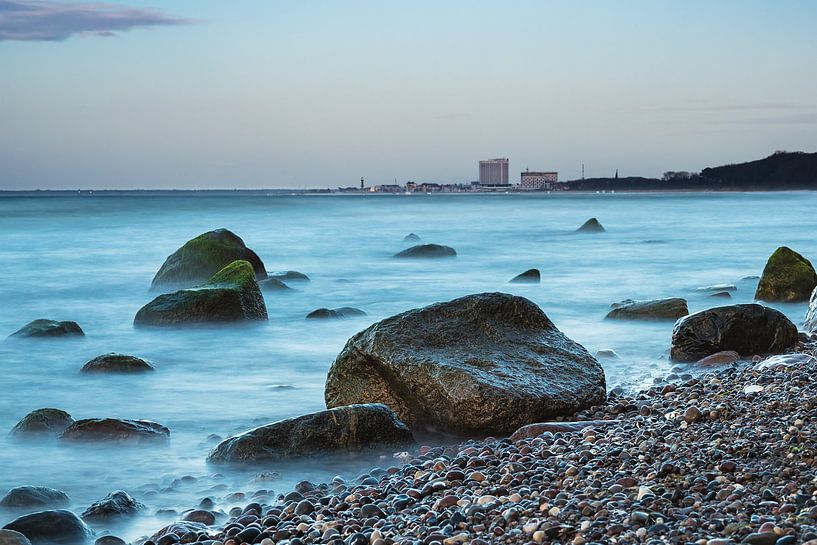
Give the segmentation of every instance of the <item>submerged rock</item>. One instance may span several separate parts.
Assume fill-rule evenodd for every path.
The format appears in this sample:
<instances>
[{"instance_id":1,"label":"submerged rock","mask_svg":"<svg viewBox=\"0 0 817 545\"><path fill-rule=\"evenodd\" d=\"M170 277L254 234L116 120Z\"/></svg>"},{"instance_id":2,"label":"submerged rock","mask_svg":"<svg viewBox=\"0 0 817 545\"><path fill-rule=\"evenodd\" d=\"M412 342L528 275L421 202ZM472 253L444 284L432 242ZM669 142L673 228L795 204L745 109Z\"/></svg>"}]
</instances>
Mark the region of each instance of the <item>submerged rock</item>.
<instances>
[{"instance_id":1,"label":"submerged rock","mask_svg":"<svg viewBox=\"0 0 817 545\"><path fill-rule=\"evenodd\" d=\"M0 506L9 508L30 507L57 507L67 505L70 501L69 497L63 492L59 490L51 488L38 486L20 486L12 489L0 500Z\"/></svg>"},{"instance_id":2,"label":"submerged rock","mask_svg":"<svg viewBox=\"0 0 817 545\"><path fill-rule=\"evenodd\" d=\"M192 324L230 322L248 320L267 320L267 310L252 267L247 261L234 261L219 271L201 286L160 295L140 309L136 315L133 325L166 326Z\"/></svg>"},{"instance_id":3,"label":"submerged rock","mask_svg":"<svg viewBox=\"0 0 817 545\"><path fill-rule=\"evenodd\" d=\"M534 268L526 271L516 276L509 281L511 283L540 283L540 271Z\"/></svg>"},{"instance_id":4,"label":"submerged rock","mask_svg":"<svg viewBox=\"0 0 817 545\"><path fill-rule=\"evenodd\" d=\"M363 404L335 408L277 422L256 428L222 442L207 456L210 463L249 463L309 456L330 452L355 452L378 447L389 447L414 443L411 432L392 410L381 404Z\"/></svg>"},{"instance_id":5,"label":"submerged rock","mask_svg":"<svg viewBox=\"0 0 817 545\"><path fill-rule=\"evenodd\" d=\"M562 334L535 304L524 298L502 293L482 293L402 313L374 324L350 339L331 367L327 379L325 398L328 407L375 402L387 404L407 425L464 435L511 432L524 424L572 414L579 410L602 402L606 397L604 372L598 362L581 346Z\"/></svg>"},{"instance_id":6,"label":"submerged rock","mask_svg":"<svg viewBox=\"0 0 817 545\"><path fill-rule=\"evenodd\" d=\"M140 373L154 371L155 369L151 363L141 358L129 355L114 353L108 353L96 357L89 361L82 367L81 372L86 373Z\"/></svg>"},{"instance_id":7,"label":"submerged rock","mask_svg":"<svg viewBox=\"0 0 817 545\"><path fill-rule=\"evenodd\" d=\"M274 273L268 273L268 278L275 278L279 280L286 281L302 281L307 282L311 280L306 274L296 271L291 270L289 271L280 272Z\"/></svg>"},{"instance_id":8,"label":"submerged rock","mask_svg":"<svg viewBox=\"0 0 817 545\"><path fill-rule=\"evenodd\" d=\"M341 308L331 309L323 308L317 309L309 313L306 317L306 319L339 319L357 317L366 315L365 311L352 307L339 307Z\"/></svg>"},{"instance_id":9,"label":"submerged rock","mask_svg":"<svg viewBox=\"0 0 817 545\"><path fill-rule=\"evenodd\" d=\"M62 432L75 421L70 414L62 410L53 408L43 408L32 411L25 416L14 426L10 433L15 436L58 434Z\"/></svg>"},{"instance_id":10,"label":"submerged rock","mask_svg":"<svg viewBox=\"0 0 817 545\"><path fill-rule=\"evenodd\" d=\"M422 241L420 237L414 233L410 233L404 237L403 240L407 242L417 242Z\"/></svg>"},{"instance_id":11,"label":"submerged rock","mask_svg":"<svg viewBox=\"0 0 817 545\"><path fill-rule=\"evenodd\" d=\"M605 232L604 228L596 218L591 218L576 230L576 233L598 233Z\"/></svg>"},{"instance_id":12,"label":"submerged rock","mask_svg":"<svg viewBox=\"0 0 817 545\"><path fill-rule=\"evenodd\" d=\"M597 359L601 359L620 360L621 358L619 354L615 350L611 349L601 349L596 352L595 356Z\"/></svg>"},{"instance_id":13,"label":"submerged rock","mask_svg":"<svg viewBox=\"0 0 817 545\"><path fill-rule=\"evenodd\" d=\"M809 305L805 319L804 327L805 331L812 334L817 333L817 287L811 294Z\"/></svg>"},{"instance_id":14,"label":"submerged rock","mask_svg":"<svg viewBox=\"0 0 817 545\"><path fill-rule=\"evenodd\" d=\"M258 282L260 288L265 291L292 291L292 289L285 283L280 279L273 277L268 278Z\"/></svg>"},{"instance_id":15,"label":"submerged rock","mask_svg":"<svg viewBox=\"0 0 817 545\"><path fill-rule=\"evenodd\" d=\"M666 298L665 299L647 300L642 301L630 300L626 300L612 305L612 310L607 314L606 319L651 320L675 320L689 314L687 302L684 298Z\"/></svg>"},{"instance_id":16,"label":"submerged rock","mask_svg":"<svg viewBox=\"0 0 817 545\"><path fill-rule=\"evenodd\" d=\"M675 324L672 336L671 359L678 361L697 361L717 352L726 351L734 351L744 357L751 357L757 355L782 353L798 343L798 334L796 326L779 311L756 304L743 304L712 308L686 317Z\"/></svg>"},{"instance_id":17,"label":"submerged rock","mask_svg":"<svg viewBox=\"0 0 817 545\"><path fill-rule=\"evenodd\" d=\"M60 437L62 441L85 442L109 442L133 445L168 443L170 433L169 429L155 422L144 420L135 420L106 418L104 419L84 419L76 421L64 431Z\"/></svg>"},{"instance_id":18,"label":"submerged rock","mask_svg":"<svg viewBox=\"0 0 817 545\"><path fill-rule=\"evenodd\" d=\"M724 291L720 292L713 293L708 297L717 298L730 299L732 298L731 294L727 291Z\"/></svg>"},{"instance_id":19,"label":"submerged rock","mask_svg":"<svg viewBox=\"0 0 817 545\"><path fill-rule=\"evenodd\" d=\"M737 287L732 284L716 284L714 285L706 286L697 288L696 291L707 292L723 292L736 291Z\"/></svg>"},{"instance_id":20,"label":"submerged rock","mask_svg":"<svg viewBox=\"0 0 817 545\"><path fill-rule=\"evenodd\" d=\"M186 243L167 258L153 279L151 289L170 286L175 288L194 286L202 283L231 263L240 260L249 262L257 278L262 279L268 277L263 263L256 253L247 247L242 239L229 230L221 228L204 233Z\"/></svg>"},{"instance_id":21,"label":"submerged rock","mask_svg":"<svg viewBox=\"0 0 817 545\"><path fill-rule=\"evenodd\" d=\"M817 285L817 273L810 262L800 254L787 247L779 247L770 257L761 276L755 295L755 299L763 301L798 302L808 300L810 295Z\"/></svg>"},{"instance_id":22,"label":"submerged rock","mask_svg":"<svg viewBox=\"0 0 817 545\"><path fill-rule=\"evenodd\" d=\"M84 337L84 332L75 321L58 321L47 319L37 319L30 322L9 336L10 339L35 338L72 337Z\"/></svg>"},{"instance_id":23,"label":"submerged rock","mask_svg":"<svg viewBox=\"0 0 817 545\"><path fill-rule=\"evenodd\" d=\"M31 545L30 540L24 535L14 530L0 529L0 545Z\"/></svg>"},{"instance_id":24,"label":"submerged rock","mask_svg":"<svg viewBox=\"0 0 817 545\"><path fill-rule=\"evenodd\" d=\"M137 501L124 491L119 490L109 494L104 498L94 503L90 506L82 513L81 517L86 520L99 520L136 514L140 511L146 509L146 506Z\"/></svg>"},{"instance_id":25,"label":"submerged rock","mask_svg":"<svg viewBox=\"0 0 817 545\"><path fill-rule=\"evenodd\" d=\"M5 526L4 529L13 530L26 536L33 545L83 545L93 537L93 532L84 522L71 511L63 510L48 510L21 516Z\"/></svg>"},{"instance_id":26,"label":"submerged rock","mask_svg":"<svg viewBox=\"0 0 817 545\"><path fill-rule=\"evenodd\" d=\"M443 258L456 257L457 255L456 251L451 247L437 244L422 244L413 246L394 255L395 258Z\"/></svg>"}]
</instances>

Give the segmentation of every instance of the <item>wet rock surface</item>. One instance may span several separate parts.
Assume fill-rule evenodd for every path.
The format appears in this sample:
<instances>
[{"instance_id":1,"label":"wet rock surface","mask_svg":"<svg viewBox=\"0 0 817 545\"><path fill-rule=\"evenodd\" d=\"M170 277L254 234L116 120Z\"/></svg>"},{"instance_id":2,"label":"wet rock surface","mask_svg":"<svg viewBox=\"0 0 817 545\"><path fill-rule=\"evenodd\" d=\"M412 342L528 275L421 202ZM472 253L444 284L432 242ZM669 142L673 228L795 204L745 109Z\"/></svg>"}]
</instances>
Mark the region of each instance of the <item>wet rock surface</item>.
<instances>
[{"instance_id":1,"label":"wet rock surface","mask_svg":"<svg viewBox=\"0 0 817 545\"><path fill-rule=\"evenodd\" d=\"M84 332L76 322L70 321L58 321L47 319L35 319L10 335L8 339L41 338L70 337L84 337Z\"/></svg>"},{"instance_id":2,"label":"wet rock surface","mask_svg":"<svg viewBox=\"0 0 817 545\"><path fill-rule=\"evenodd\" d=\"M421 244L416 245L397 253L392 257L403 259L422 259L449 258L457 256L456 250L448 246L435 244Z\"/></svg>"},{"instance_id":3,"label":"wet rock surface","mask_svg":"<svg viewBox=\"0 0 817 545\"><path fill-rule=\"evenodd\" d=\"M270 277L270 278L265 279L258 282L260 288L264 291L293 291L281 278Z\"/></svg>"},{"instance_id":4,"label":"wet rock surface","mask_svg":"<svg viewBox=\"0 0 817 545\"><path fill-rule=\"evenodd\" d=\"M167 443L170 435L169 429L157 423L145 420L135 420L108 418L102 419L84 419L76 421L61 434L60 440L68 442L99 442L129 445L151 445Z\"/></svg>"},{"instance_id":5,"label":"wet rock surface","mask_svg":"<svg viewBox=\"0 0 817 545\"><path fill-rule=\"evenodd\" d=\"M392 410L382 404L362 404L335 408L277 422L259 427L223 441L207 456L210 463L255 463L264 461L313 456L324 453L356 452L385 447L413 444L413 437L407 426L399 420Z\"/></svg>"},{"instance_id":6,"label":"wet rock surface","mask_svg":"<svg viewBox=\"0 0 817 545\"><path fill-rule=\"evenodd\" d=\"M0 501L0 506L11 508L34 507L57 507L67 505L70 501L69 497L63 492L59 490L47 487L27 485L16 487L8 491Z\"/></svg>"},{"instance_id":7,"label":"wet rock surface","mask_svg":"<svg viewBox=\"0 0 817 545\"><path fill-rule=\"evenodd\" d=\"M28 538L24 535L20 533L13 530L0 529L0 545L32 545Z\"/></svg>"},{"instance_id":8,"label":"wet rock surface","mask_svg":"<svg viewBox=\"0 0 817 545\"><path fill-rule=\"evenodd\" d=\"M712 308L689 316L676 322L672 336L671 358L677 361L695 361L720 351L734 351L742 356L750 358L755 355L778 354L788 350L796 345L799 339L796 326L784 315L775 309L756 304L745 304Z\"/></svg>"},{"instance_id":9,"label":"wet rock surface","mask_svg":"<svg viewBox=\"0 0 817 545\"><path fill-rule=\"evenodd\" d=\"M590 218L576 230L576 233L602 233L606 231L597 218Z\"/></svg>"},{"instance_id":10,"label":"wet rock surface","mask_svg":"<svg viewBox=\"0 0 817 545\"><path fill-rule=\"evenodd\" d=\"M216 273L204 284L198 287L160 295L139 310L134 320L135 326L173 326L210 323L217 323L258 320L266 320L268 316L266 306L251 265L246 261L234 261Z\"/></svg>"},{"instance_id":11,"label":"wet rock surface","mask_svg":"<svg viewBox=\"0 0 817 545\"><path fill-rule=\"evenodd\" d=\"M310 320L317 319L339 319L366 316L365 312L359 309L352 307L341 307L333 309L323 308L317 309L307 314L306 319Z\"/></svg>"},{"instance_id":12,"label":"wet rock surface","mask_svg":"<svg viewBox=\"0 0 817 545\"><path fill-rule=\"evenodd\" d=\"M645 300L638 301L629 299L618 303L614 303L606 318L611 319L638 320L675 320L689 314L687 302L684 298L666 298L665 299Z\"/></svg>"},{"instance_id":13,"label":"wet rock surface","mask_svg":"<svg viewBox=\"0 0 817 545\"><path fill-rule=\"evenodd\" d=\"M78 517L72 511L62 510L50 510L30 514L19 517L5 526L4 529L13 530L26 536L33 545L85 545L93 536L92 530Z\"/></svg>"},{"instance_id":14,"label":"wet rock surface","mask_svg":"<svg viewBox=\"0 0 817 545\"><path fill-rule=\"evenodd\" d=\"M807 301L811 293L817 286L817 273L809 260L798 253L787 247L780 247L769 258L759 281L755 296L757 300L772 302L776 301L787 302Z\"/></svg>"},{"instance_id":15,"label":"wet rock surface","mask_svg":"<svg viewBox=\"0 0 817 545\"><path fill-rule=\"evenodd\" d=\"M81 372L86 373L141 373L153 371L155 370L152 364L146 360L138 357L124 354L112 353L108 353L96 357L89 361L81 368Z\"/></svg>"},{"instance_id":16,"label":"wet rock surface","mask_svg":"<svg viewBox=\"0 0 817 545\"><path fill-rule=\"evenodd\" d=\"M47 435L56 435L62 432L71 425L74 421L70 414L65 411L54 408L37 409L29 413L18 422L11 431L12 435L19 438L32 437Z\"/></svg>"},{"instance_id":17,"label":"wet rock surface","mask_svg":"<svg viewBox=\"0 0 817 545\"><path fill-rule=\"evenodd\" d=\"M133 515L146 508L146 506L137 501L124 491L119 490L109 494L104 498L94 503L85 510L81 515L84 520L91 521L99 521L124 516Z\"/></svg>"},{"instance_id":18,"label":"wet rock surface","mask_svg":"<svg viewBox=\"0 0 817 545\"><path fill-rule=\"evenodd\" d=\"M331 407L361 403L384 403L414 430L421 428L462 435L512 432L522 425L576 412L605 398L605 378L601 366L584 348L561 333L538 306L527 299L501 293L483 293L402 313L377 323L351 338L330 368L325 391L327 406Z\"/></svg>"},{"instance_id":19,"label":"wet rock surface","mask_svg":"<svg viewBox=\"0 0 817 545\"><path fill-rule=\"evenodd\" d=\"M305 274L298 271L291 270L289 271L280 272L274 273L268 273L268 277L271 278L286 282L309 282L310 278Z\"/></svg>"},{"instance_id":20,"label":"wet rock surface","mask_svg":"<svg viewBox=\"0 0 817 545\"><path fill-rule=\"evenodd\" d=\"M516 276L509 281L511 283L540 283L540 270L533 268L535 269L530 269Z\"/></svg>"},{"instance_id":21,"label":"wet rock surface","mask_svg":"<svg viewBox=\"0 0 817 545\"><path fill-rule=\"evenodd\" d=\"M804 328L807 332L812 334L817 333L817 288L815 288L811 295L807 312L804 324Z\"/></svg>"},{"instance_id":22,"label":"wet rock surface","mask_svg":"<svg viewBox=\"0 0 817 545\"><path fill-rule=\"evenodd\" d=\"M263 263L256 253L247 247L242 239L231 231L222 228L204 233L186 243L167 258L153 279L151 289L157 289L167 287L179 288L193 286L200 284L234 261L241 260L249 262L258 279L266 278L267 274Z\"/></svg>"}]
</instances>

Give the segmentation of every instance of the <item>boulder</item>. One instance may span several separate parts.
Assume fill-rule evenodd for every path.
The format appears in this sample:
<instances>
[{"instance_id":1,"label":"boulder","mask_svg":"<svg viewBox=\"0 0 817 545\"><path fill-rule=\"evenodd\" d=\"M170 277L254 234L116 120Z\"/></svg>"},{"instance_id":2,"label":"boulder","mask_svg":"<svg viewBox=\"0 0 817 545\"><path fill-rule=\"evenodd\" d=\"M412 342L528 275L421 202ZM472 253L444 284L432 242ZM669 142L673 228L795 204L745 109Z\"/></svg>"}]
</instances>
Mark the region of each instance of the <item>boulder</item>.
<instances>
[{"instance_id":1,"label":"boulder","mask_svg":"<svg viewBox=\"0 0 817 545\"><path fill-rule=\"evenodd\" d=\"M771 356L755 364L753 368L757 370L770 369L782 369L794 366L799 366L812 365L817 363L817 358L807 353L789 353Z\"/></svg>"},{"instance_id":2,"label":"boulder","mask_svg":"<svg viewBox=\"0 0 817 545\"><path fill-rule=\"evenodd\" d=\"M132 498L126 491L119 490L109 494L104 498L94 503L85 510L81 516L84 520L101 520L135 514L142 510L146 509L146 506Z\"/></svg>"},{"instance_id":3,"label":"boulder","mask_svg":"<svg viewBox=\"0 0 817 545\"><path fill-rule=\"evenodd\" d=\"M164 527L151 536L149 540L154 543L158 543L158 540L163 537L170 534L176 534L176 536L184 536L185 534L192 533L207 532L207 527L203 524L194 522L178 521Z\"/></svg>"},{"instance_id":4,"label":"boulder","mask_svg":"<svg viewBox=\"0 0 817 545\"><path fill-rule=\"evenodd\" d=\"M67 505L70 501L69 497L63 492L59 490L51 488L38 486L21 486L11 489L0 501L0 506L9 508L32 507L57 507Z\"/></svg>"},{"instance_id":5,"label":"boulder","mask_svg":"<svg viewBox=\"0 0 817 545\"><path fill-rule=\"evenodd\" d=\"M93 536L92 530L78 517L72 511L62 510L48 510L25 515L17 518L3 528L16 531L26 536L33 545L85 545Z\"/></svg>"},{"instance_id":6,"label":"boulder","mask_svg":"<svg viewBox=\"0 0 817 545\"><path fill-rule=\"evenodd\" d=\"M231 263L238 260L248 261L258 279L266 278L267 274L263 263L256 253L247 247L242 239L230 231L222 228L204 233L189 241L168 257L152 281L151 289L170 287L180 288L199 285Z\"/></svg>"},{"instance_id":7,"label":"boulder","mask_svg":"<svg viewBox=\"0 0 817 545\"><path fill-rule=\"evenodd\" d=\"M33 411L24 416L14 427L11 431L11 434L18 437L30 435L46 435L50 434L55 435L61 433L75 421L70 414L62 410L53 408L42 408Z\"/></svg>"},{"instance_id":8,"label":"boulder","mask_svg":"<svg viewBox=\"0 0 817 545\"><path fill-rule=\"evenodd\" d=\"M291 288L281 280L277 278L272 277L265 279L258 282L260 288L264 291L292 291L292 288Z\"/></svg>"},{"instance_id":9,"label":"boulder","mask_svg":"<svg viewBox=\"0 0 817 545\"><path fill-rule=\"evenodd\" d=\"M94 545L129 545L123 539L116 536L111 535L107 535L99 538L95 540Z\"/></svg>"},{"instance_id":10,"label":"boulder","mask_svg":"<svg viewBox=\"0 0 817 545\"><path fill-rule=\"evenodd\" d=\"M282 281L300 281L309 282L310 278L306 274L296 271L287 271L283 272L273 273L268 273L268 276Z\"/></svg>"},{"instance_id":11,"label":"boulder","mask_svg":"<svg viewBox=\"0 0 817 545\"><path fill-rule=\"evenodd\" d=\"M168 443L170 433L169 429L155 422L144 420L132 420L109 418L103 419L84 419L76 421L64 431L60 437L62 441L81 442L101 442L136 445L163 443Z\"/></svg>"},{"instance_id":12,"label":"boulder","mask_svg":"<svg viewBox=\"0 0 817 545\"><path fill-rule=\"evenodd\" d=\"M611 425L620 424L619 420L593 420L591 421L574 421L552 422L535 423L526 425L515 431L509 438L513 441L518 441L530 438L538 437L544 433L548 432L553 433L573 433L580 432L587 428L600 428Z\"/></svg>"},{"instance_id":13,"label":"boulder","mask_svg":"<svg viewBox=\"0 0 817 545\"><path fill-rule=\"evenodd\" d=\"M605 318L612 319L645 320L675 320L689 314L686 300L682 298L664 298L666 299L645 300L641 301L631 300L627 300L611 305L612 309Z\"/></svg>"},{"instance_id":14,"label":"boulder","mask_svg":"<svg viewBox=\"0 0 817 545\"><path fill-rule=\"evenodd\" d=\"M83 337L84 333L78 324L72 321L58 321L47 319L37 319L30 322L9 336L10 339L37 338L70 337Z\"/></svg>"},{"instance_id":15,"label":"boulder","mask_svg":"<svg viewBox=\"0 0 817 545\"><path fill-rule=\"evenodd\" d=\"M426 258L431 259L456 257L457 255L456 251L451 247L437 244L419 244L406 249L394 255L395 258L418 258L422 259Z\"/></svg>"},{"instance_id":16,"label":"boulder","mask_svg":"<svg viewBox=\"0 0 817 545\"><path fill-rule=\"evenodd\" d=\"M407 242L417 242L422 241L420 237L414 233L410 233L404 237L403 240Z\"/></svg>"},{"instance_id":17,"label":"boulder","mask_svg":"<svg viewBox=\"0 0 817 545\"><path fill-rule=\"evenodd\" d=\"M817 333L817 287L811 294L809 305L805 319L804 326L805 331L811 334Z\"/></svg>"},{"instance_id":18,"label":"boulder","mask_svg":"<svg viewBox=\"0 0 817 545\"><path fill-rule=\"evenodd\" d=\"M414 444L411 432L387 406L380 404L361 404L334 408L280 421L253 429L222 442L207 456L210 463L251 463L309 456L334 452L356 452L368 449Z\"/></svg>"},{"instance_id":19,"label":"boulder","mask_svg":"<svg viewBox=\"0 0 817 545\"><path fill-rule=\"evenodd\" d=\"M740 360L740 354L731 350L726 351L722 351L712 354L701 359L696 363L702 366L725 365L734 363Z\"/></svg>"},{"instance_id":20,"label":"boulder","mask_svg":"<svg viewBox=\"0 0 817 545\"><path fill-rule=\"evenodd\" d=\"M540 283L540 271L534 268L526 271L516 276L509 281L511 283Z\"/></svg>"},{"instance_id":21,"label":"boulder","mask_svg":"<svg viewBox=\"0 0 817 545\"><path fill-rule=\"evenodd\" d=\"M32 545L28 538L24 535L20 533L13 530L0 529L0 545Z\"/></svg>"},{"instance_id":22,"label":"boulder","mask_svg":"<svg viewBox=\"0 0 817 545\"><path fill-rule=\"evenodd\" d=\"M678 321L675 325L672 336L671 359L678 361L697 361L716 352L733 351L744 357L751 357L757 354L774 354L784 352L798 343L798 334L796 326L784 315L777 310L756 304L740 304L713 308L690 315Z\"/></svg>"},{"instance_id":23,"label":"boulder","mask_svg":"<svg viewBox=\"0 0 817 545\"><path fill-rule=\"evenodd\" d=\"M170 326L190 324L217 323L251 320L267 320L267 312L265 303L251 266L247 261L234 261L219 271L201 286L160 295L139 310L134 320L135 326Z\"/></svg>"},{"instance_id":24,"label":"boulder","mask_svg":"<svg viewBox=\"0 0 817 545\"><path fill-rule=\"evenodd\" d=\"M619 354L612 349L601 349L596 352L595 356L597 359L620 360L621 358Z\"/></svg>"},{"instance_id":25,"label":"boulder","mask_svg":"<svg viewBox=\"0 0 817 545\"><path fill-rule=\"evenodd\" d=\"M591 218L576 230L576 233L599 233L606 232L604 228L596 218Z\"/></svg>"},{"instance_id":26,"label":"boulder","mask_svg":"<svg viewBox=\"0 0 817 545\"><path fill-rule=\"evenodd\" d=\"M86 373L140 373L154 371L155 369L151 363L141 358L129 355L114 353L108 353L96 357L89 361L81 368L81 372Z\"/></svg>"},{"instance_id":27,"label":"boulder","mask_svg":"<svg viewBox=\"0 0 817 545\"><path fill-rule=\"evenodd\" d=\"M341 308L331 309L323 308L317 309L309 313L306 317L306 319L339 319L357 317L366 315L365 311L352 307L339 307Z\"/></svg>"},{"instance_id":28,"label":"boulder","mask_svg":"<svg viewBox=\"0 0 817 545\"><path fill-rule=\"evenodd\" d=\"M817 285L817 273L810 262L801 255L787 247L780 247L769 258L759 281L755 295L755 299L763 301L790 302L808 301L810 295Z\"/></svg>"},{"instance_id":29,"label":"boulder","mask_svg":"<svg viewBox=\"0 0 817 545\"><path fill-rule=\"evenodd\" d=\"M325 389L327 407L362 403L381 402L392 408L412 429L422 428L461 435L509 433L523 425L573 413L605 401L606 395L604 371L598 362L581 346L562 334L536 304L524 298L502 293L481 293L405 312L376 323L351 338L330 368Z\"/></svg>"}]
</instances>

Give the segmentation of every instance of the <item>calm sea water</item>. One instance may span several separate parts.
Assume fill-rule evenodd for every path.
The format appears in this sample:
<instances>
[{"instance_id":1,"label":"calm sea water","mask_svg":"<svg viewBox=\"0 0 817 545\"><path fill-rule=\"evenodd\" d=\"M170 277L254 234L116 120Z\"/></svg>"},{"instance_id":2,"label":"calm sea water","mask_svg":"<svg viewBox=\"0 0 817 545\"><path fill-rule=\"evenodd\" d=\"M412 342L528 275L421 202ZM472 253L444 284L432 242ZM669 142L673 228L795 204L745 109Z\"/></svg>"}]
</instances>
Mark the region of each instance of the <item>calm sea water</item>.
<instances>
[{"instance_id":1,"label":"calm sea water","mask_svg":"<svg viewBox=\"0 0 817 545\"><path fill-rule=\"evenodd\" d=\"M613 348L623 359L605 365L609 387L620 384L632 388L668 373L672 366L666 359L672 325L603 320L610 304L626 298L687 297L692 312L720 304L695 288L718 283L735 283L734 302L751 302L757 280L743 278L760 273L770 252L783 243L817 260L817 193L796 193L430 196L96 196L0 198L0 335L8 335L30 320L43 317L77 321L87 333L84 340L0 344L0 493L21 484L52 486L67 491L77 512L115 489L125 489L149 507L145 515L115 526L100 526L131 540L176 517L159 510L189 508L208 495L225 508L247 502L231 493L286 492L300 479L324 480L338 473L353 477L372 460L262 467L281 476L208 467L205 461L210 433L225 437L258 425L324 408L323 387L327 369L348 338L371 323L398 312L474 292L505 291L528 297L541 306L562 331L592 351ZM190 238L218 226L231 229L262 257L269 271L298 269L313 279L290 293L266 293L269 322L247 326L183 330L133 329L132 317L151 297L146 290L165 257ZM61 446L55 443L19 444L4 435L28 411L42 407L61 407L76 418L101 417L143 418L158 421L173 430L169 448L140 449ZM158 371L146 376L81 376L78 369L90 358L113 350L151 359ZM407 262L389 258L407 245L401 239L413 231L425 241L451 245L460 253L456 260ZM345 321L303 321L306 314L317 307L357 306L369 316ZM533 266L542 270L541 285L508 285L509 278ZM593 215L609 230L603 235L581 236L570 233ZM806 305L778 306L800 326ZM1 524L21 513L0 510Z\"/></svg>"}]
</instances>

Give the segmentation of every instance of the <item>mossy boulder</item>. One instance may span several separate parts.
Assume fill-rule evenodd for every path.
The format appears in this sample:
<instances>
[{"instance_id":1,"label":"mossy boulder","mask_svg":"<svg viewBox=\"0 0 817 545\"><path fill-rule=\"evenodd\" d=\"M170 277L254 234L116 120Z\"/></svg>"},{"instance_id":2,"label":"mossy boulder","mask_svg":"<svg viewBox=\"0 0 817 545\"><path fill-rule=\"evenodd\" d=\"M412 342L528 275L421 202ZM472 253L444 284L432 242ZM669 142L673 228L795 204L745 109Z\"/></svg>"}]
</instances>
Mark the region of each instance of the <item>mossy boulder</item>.
<instances>
[{"instance_id":1,"label":"mossy boulder","mask_svg":"<svg viewBox=\"0 0 817 545\"><path fill-rule=\"evenodd\" d=\"M576 233L602 233L606 231L605 229L597 219L598 218L591 218L576 230Z\"/></svg>"},{"instance_id":2,"label":"mossy boulder","mask_svg":"<svg viewBox=\"0 0 817 545\"><path fill-rule=\"evenodd\" d=\"M805 320L804 329L809 333L817 333L817 288L811 293L811 296L808 309Z\"/></svg>"},{"instance_id":3,"label":"mossy boulder","mask_svg":"<svg viewBox=\"0 0 817 545\"><path fill-rule=\"evenodd\" d=\"M448 246L435 244L419 244L406 249L394 255L393 257L403 259L429 259L452 258L457 256L456 250Z\"/></svg>"},{"instance_id":4,"label":"mossy boulder","mask_svg":"<svg viewBox=\"0 0 817 545\"><path fill-rule=\"evenodd\" d=\"M524 298L502 293L481 293L402 313L374 324L351 338L329 369L324 398L328 407L365 403L384 403L415 431L432 431L468 436L512 432L525 424L573 414L578 411L603 402L606 398L605 378L603 368L584 348L561 333L538 306Z\"/></svg>"},{"instance_id":5,"label":"mossy boulder","mask_svg":"<svg viewBox=\"0 0 817 545\"><path fill-rule=\"evenodd\" d=\"M389 408L381 404L363 404L335 408L277 422L259 427L223 441L209 454L208 461L212 463L253 463L311 456L328 453L343 453L356 452L377 448L404 446L414 443L411 431Z\"/></svg>"},{"instance_id":6,"label":"mossy boulder","mask_svg":"<svg viewBox=\"0 0 817 545\"><path fill-rule=\"evenodd\" d=\"M533 268L521 273L513 278L508 282L512 283L540 283L540 270Z\"/></svg>"},{"instance_id":7,"label":"mossy boulder","mask_svg":"<svg viewBox=\"0 0 817 545\"><path fill-rule=\"evenodd\" d=\"M365 312L359 309L352 307L340 307L335 309L321 308L315 310L309 313L306 317L307 320L320 319L339 319L366 316Z\"/></svg>"},{"instance_id":8,"label":"mossy boulder","mask_svg":"<svg viewBox=\"0 0 817 545\"><path fill-rule=\"evenodd\" d=\"M761 301L778 302L797 302L808 301L810 295L817 285L817 273L811 263L803 256L787 247L780 247L769 258L760 279L754 298Z\"/></svg>"},{"instance_id":9,"label":"mossy boulder","mask_svg":"<svg viewBox=\"0 0 817 545\"><path fill-rule=\"evenodd\" d=\"M135 326L171 326L197 324L231 322L249 320L267 320L267 310L253 268L248 261L234 261L219 271L201 286L160 295L139 310L134 320Z\"/></svg>"},{"instance_id":10,"label":"mossy boulder","mask_svg":"<svg viewBox=\"0 0 817 545\"><path fill-rule=\"evenodd\" d=\"M139 357L124 354L112 353L108 353L96 357L89 361L82 367L81 372L86 373L140 373L154 371L155 369L151 363Z\"/></svg>"},{"instance_id":11,"label":"mossy boulder","mask_svg":"<svg viewBox=\"0 0 817 545\"><path fill-rule=\"evenodd\" d=\"M195 286L200 284L234 261L241 260L249 262L258 279L266 278L267 274L263 263L256 253L247 247L242 239L231 231L222 228L204 233L189 241L168 257L152 281L151 289L158 289L168 287L175 288Z\"/></svg>"},{"instance_id":12,"label":"mossy boulder","mask_svg":"<svg viewBox=\"0 0 817 545\"><path fill-rule=\"evenodd\" d=\"M28 436L33 436L56 435L62 432L71 425L74 421L70 414L62 410L53 408L40 408L29 413L18 422L11 431L11 435L21 438Z\"/></svg>"},{"instance_id":13,"label":"mossy boulder","mask_svg":"<svg viewBox=\"0 0 817 545\"><path fill-rule=\"evenodd\" d=\"M740 356L750 358L756 355L777 354L785 352L795 346L799 339L797 328L787 317L777 310L757 304L740 304L713 308L690 315L676 322L672 335L671 356L673 360L685 362L694 362L718 352L729 351L737 352Z\"/></svg>"},{"instance_id":14,"label":"mossy boulder","mask_svg":"<svg viewBox=\"0 0 817 545\"><path fill-rule=\"evenodd\" d=\"M34 338L78 337L84 337L84 332L75 321L58 321L47 319L37 319L30 322L9 336L10 339Z\"/></svg>"},{"instance_id":15,"label":"mossy boulder","mask_svg":"<svg viewBox=\"0 0 817 545\"><path fill-rule=\"evenodd\" d=\"M170 430L164 426L152 421L109 418L101 419L84 419L76 421L61 434L60 440L68 442L98 442L131 445L161 444L169 442Z\"/></svg>"},{"instance_id":16,"label":"mossy boulder","mask_svg":"<svg viewBox=\"0 0 817 545\"><path fill-rule=\"evenodd\" d=\"M667 298L665 299L645 300L641 301L633 300L626 300L619 303L614 303L606 318L611 319L640 320L675 320L689 314L687 302L684 298Z\"/></svg>"}]
</instances>

